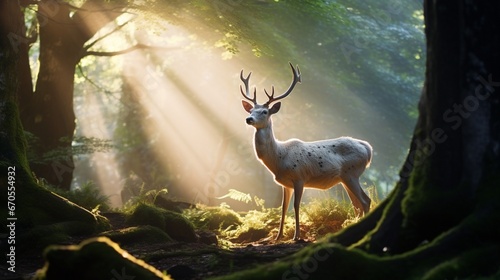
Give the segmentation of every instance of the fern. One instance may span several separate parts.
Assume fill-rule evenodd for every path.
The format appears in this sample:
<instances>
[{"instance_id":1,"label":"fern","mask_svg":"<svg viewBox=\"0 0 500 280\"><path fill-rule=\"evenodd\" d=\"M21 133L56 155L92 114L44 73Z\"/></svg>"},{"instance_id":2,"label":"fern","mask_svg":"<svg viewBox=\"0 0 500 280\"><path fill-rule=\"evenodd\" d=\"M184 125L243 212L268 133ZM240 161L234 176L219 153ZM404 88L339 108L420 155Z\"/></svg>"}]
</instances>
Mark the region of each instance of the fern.
<instances>
[{"instance_id":1,"label":"fern","mask_svg":"<svg viewBox=\"0 0 500 280\"><path fill-rule=\"evenodd\" d=\"M261 207L262 211L266 210L265 209L265 200L258 197L259 196L254 196L254 201L256 205L256 206Z\"/></svg>"},{"instance_id":2,"label":"fern","mask_svg":"<svg viewBox=\"0 0 500 280\"><path fill-rule=\"evenodd\" d=\"M145 197L148 198L148 197L152 197L151 201L153 205L155 203L158 196L162 194L166 194L168 193L168 189L164 188L159 190L155 189L151 190L145 193Z\"/></svg>"},{"instance_id":3,"label":"fern","mask_svg":"<svg viewBox=\"0 0 500 280\"><path fill-rule=\"evenodd\" d=\"M253 201L257 207L260 207L264 212L265 208L265 200L258 197L259 196L254 196L253 200L251 195L246 193L241 192L234 189L229 189L227 194L224 195L220 197L217 197L217 199L221 199L228 198L238 201L247 203L247 204ZM229 208L229 205L228 205L223 202L220 207L228 206Z\"/></svg>"},{"instance_id":4,"label":"fern","mask_svg":"<svg viewBox=\"0 0 500 280\"><path fill-rule=\"evenodd\" d=\"M169 193L167 188L158 189L146 190L145 187L145 183L142 183L139 194L140 195L134 196L127 201L123 207L123 211L127 211L131 209L136 205L141 203L146 204L155 204L156 201L159 195L165 194Z\"/></svg>"},{"instance_id":5,"label":"fern","mask_svg":"<svg viewBox=\"0 0 500 280\"><path fill-rule=\"evenodd\" d=\"M221 199L228 198L238 201L247 203L247 204L252 201L252 197L249 194L238 191L234 189L229 189L227 194L220 197L217 197L217 199Z\"/></svg>"}]
</instances>

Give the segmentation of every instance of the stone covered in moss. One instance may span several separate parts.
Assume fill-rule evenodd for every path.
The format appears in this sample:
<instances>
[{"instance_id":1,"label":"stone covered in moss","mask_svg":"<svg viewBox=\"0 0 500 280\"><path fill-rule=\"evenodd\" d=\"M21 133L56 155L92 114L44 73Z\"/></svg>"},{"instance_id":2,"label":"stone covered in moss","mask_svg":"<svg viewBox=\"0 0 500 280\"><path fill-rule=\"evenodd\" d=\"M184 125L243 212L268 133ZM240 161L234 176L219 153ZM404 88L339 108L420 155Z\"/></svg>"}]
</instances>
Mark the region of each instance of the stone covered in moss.
<instances>
[{"instance_id":1,"label":"stone covered in moss","mask_svg":"<svg viewBox=\"0 0 500 280\"><path fill-rule=\"evenodd\" d=\"M246 227L240 231L238 235L238 236L233 239L231 239L232 242L243 243L254 242L266 237L270 234L269 233L267 229L263 228Z\"/></svg>"},{"instance_id":2,"label":"stone covered in moss","mask_svg":"<svg viewBox=\"0 0 500 280\"><path fill-rule=\"evenodd\" d=\"M148 204L139 203L132 211L127 218L127 224L131 226L148 225L154 226L164 231L175 240L189 242L196 242L197 238L195 232L194 227L185 217L178 213L156 207Z\"/></svg>"},{"instance_id":3,"label":"stone covered in moss","mask_svg":"<svg viewBox=\"0 0 500 280\"><path fill-rule=\"evenodd\" d=\"M222 207L210 207L202 206L190 211L192 212L192 219L197 226L201 228L205 228L209 230L219 230L234 229L241 225L242 221L240 215L231 209L226 208Z\"/></svg>"},{"instance_id":4,"label":"stone covered in moss","mask_svg":"<svg viewBox=\"0 0 500 280\"><path fill-rule=\"evenodd\" d=\"M97 280L101 279L105 280L114 279L139 279L143 280L164 279L172 279L164 275L158 270L142 261L132 256L106 237L100 237L87 240L78 245L64 246L52 246L48 247L44 254L46 261L44 267L37 272L34 278L36 280L57 280L64 279L83 280L92 279Z\"/></svg>"}]
</instances>

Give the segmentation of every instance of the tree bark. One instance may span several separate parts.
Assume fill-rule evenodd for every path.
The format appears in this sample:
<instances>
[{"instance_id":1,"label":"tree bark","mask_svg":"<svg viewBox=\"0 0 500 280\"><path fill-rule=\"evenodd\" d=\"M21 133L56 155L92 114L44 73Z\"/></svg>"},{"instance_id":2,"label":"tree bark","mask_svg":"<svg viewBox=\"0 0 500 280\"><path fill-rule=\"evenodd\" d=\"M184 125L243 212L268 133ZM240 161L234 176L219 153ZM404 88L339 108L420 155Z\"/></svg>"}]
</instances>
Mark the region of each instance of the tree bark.
<instances>
[{"instance_id":1,"label":"tree bark","mask_svg":"<svg viewBox=\"0 0 500 280\"><path fill-rule=\"evenodd\" d=\"M90 233L94 231L98 225L104 225L98 218L86 210L38 186L33 177L26 156L26 142L19 114L17 103L17 94L22 88L19 83L19 67L22 62L19 58L25 55L19 52L28 50L17 48L12 38L23 35L23 22L19 1L0 1L0 63L2 70L0 77L0 170L0 184L1 188L0 197L6 204L0 211L1 216L11 224L15 224L16 237L19 243L14 244L8 243L19 249L36 245L41 246L45 245L41 239L53 236L61 236L70 232L82 234L83 232ZM44 232L43 237L37 230ZM63 240L51 240L58 242Z\"/></svg>"},{"instance_id":2,"label":"tree bark","mask_svg":"<svg viewBox=\"0 0 500 280\"><path fill-rule=\"evenodd\" d=\"M499 112L500 112L498 91L500 86L500 57L495 50L500 48L500 22L492 11L499 8L499 3L473 4L465 1L454 3L425 1L425 10L427 45L427 68L425 84L419 106L420 115L415 130L409 155L400 173L401 179L395 192L404 192L404 196L392 196L399 207L387 212L380 222L377 230L357 246L373 253L381 253L391 249L395 252L403 252L413 249L420 244L430 241L461 222L477 209L485 206L479 203L478 198L481 192L491 188L491 192L498 192L498 176L500 157ZM386 219L391 214L401 217L388 223Z\"/></svg>"},{"instance_id":3,"label":"tree bark","mask_svg":"<svg viewBox=\"0 0 500 280\"><path fill-rule=\"evenodd\" d=\"M120 2L108 4L100 0L88 0L71 16L72 9L67 3L48 0L43 0L38 3L38 14L40 41L40 67L34 94L20 96L20 107L24 128L33 134L37 140L37 144L34 148L35 156L40 160L33 162L31 167L37 176L45 179L49 183L64 189L70 188L74 166L71 151L71 142L75 129L75 115L73 107L73 97L75 68L84 53L84 44L95 35L97 31L117 17L122 13L123 7ZM56 149L62 149L67 151L67 157L48 162L43 160L46 153Z\"/></svg>"}]
</instances>

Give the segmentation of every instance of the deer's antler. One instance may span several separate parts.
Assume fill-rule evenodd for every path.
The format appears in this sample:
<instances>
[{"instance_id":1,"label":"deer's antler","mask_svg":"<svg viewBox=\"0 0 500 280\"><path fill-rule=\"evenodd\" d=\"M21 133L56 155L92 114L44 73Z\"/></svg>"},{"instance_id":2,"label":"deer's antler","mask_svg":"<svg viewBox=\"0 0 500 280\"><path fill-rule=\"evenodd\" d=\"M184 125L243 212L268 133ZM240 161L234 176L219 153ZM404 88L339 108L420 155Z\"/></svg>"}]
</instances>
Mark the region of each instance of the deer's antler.
<instances>
[{"instance_id":1,"label":"deer's antler","mask_svg":"<svg viewBox=\"0 0 500 280\"><path fill-rule=\"evenodd\" d=\"M243 89L241 85L240 86L240 91L244 98L250 101L255 105L253 106L257 105L256 94L256 88L254 88L253 98L250 98L249 95L249 84L248 84L250 76L251 76L251 71L245 79L243 75L243 70L241 70L240 77L240 78L243 82L245 86L246 94L243 91Z\"/></svg>"},{"instance_id":2,"label":"deer's antler","mask_svg":"<svg viewBox=\"0 0 500 280\"><path fill-rule=\"evenodd\" d=\"M291 93L296 84L301 82L301 75L299 67L297 66L296 70L292 64L293 63L289 63L290 66L292 70L293 76L293 80L290 86L286 92L282 94L277 97L274 97L274 86L272 86L272 93L269 95L265 89L264 90L269 100L264 104L264 106L268 106L269 105L273 102L277 101L286 97Z\"/></svg>"}]
</instances>

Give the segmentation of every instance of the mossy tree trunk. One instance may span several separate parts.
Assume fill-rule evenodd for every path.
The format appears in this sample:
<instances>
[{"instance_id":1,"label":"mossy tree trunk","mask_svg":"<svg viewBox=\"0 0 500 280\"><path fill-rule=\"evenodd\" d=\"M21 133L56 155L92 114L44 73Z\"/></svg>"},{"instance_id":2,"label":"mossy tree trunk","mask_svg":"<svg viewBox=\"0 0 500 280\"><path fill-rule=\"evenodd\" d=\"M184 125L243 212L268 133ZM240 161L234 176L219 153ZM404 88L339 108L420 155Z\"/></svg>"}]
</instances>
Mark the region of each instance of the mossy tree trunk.
<instances>
[{"instance_id":1,"label":"mossy tree trunk","mask_svg":"<svg viewBox=\"0 0 500 280\"><path fill-rule=\"evenodd\" d=\"M17 102L18 91L23 88L19 85L18 70L20 66L20 48L16 47L16 38L23 35L24 29L19 1L12 1L0 1L0 64L2 68L0 80L0 199L3 203L0 212L4 223L8 217L15 218L14 222L17 235L18 247L23 246L21 240L37 242L37 240L22 239L32 234L38 235L32 231L37 228L44 232L44 238L56 233L61 236L70 232L78 233L95 231L97 226L101 224L99 218L86 210L38 186L33 177L26 158L26 143L22 125L20 120ZM8 206L7 201L11 202Z\"/></svg>"},{"instance_id":2,"label":"mossy tree trunk","mask_svg":"<svg viewBox=\"0 0 500 280\"><path fill-rule=\"evenodd\" d=\"M465 1L457 2L437 2L425 1L425 10L427 45L427 66L426 79L419 106L420 115L415 129L410 151L400 173L401 179L396 189L393 193L375 231L358 246L374 253L390 250L397 252L404 252L424 242L430 241L461 222L479 208L487 206L481 198L482 193L499 193L500 149L500 56L497 50L500 48L500 19L492 12L500 7L499 3L473 4Z\"/></svg>"},{"instance_id":3,"label":"mossy tree trunk","mask_svg":"<svg viewBox=\"0 0 500 280\"><path fill-rule=\"evenodd\" d=\"M40 158L47 152L57 149L63 149L69 152L67 157L49 162L44 161L32 163L31 167L37 176L46 179L50 184L65 189L69 189L72 180L74 167L71 151L71 140L74 134L76 122L73 106L74 76L76 67L85 52L85 43L95 35L102 27L111 22L123 12L123 1L116 1L88 0L84 2L80 8L76 8L63 1L43 0L37 2L40 43L40 67L34 92L24 91L20 92L20 104L21 118L25 129L33 134L39 140L33 152Z\"/></svg>"},{"instance_id":4,"label":"mossy tree trunk","mask_svg":"<svg viewBox=\"0 0 500 280\"><path fill-rule=\"evenodd\" d=\"M400 180L392 193L379 207L358 223L320 243L315 244L290 258L274 265L231 276L228 278L241 279L263 278L272 279L320 279L325 276L331 279L453 279L495 275L500 277L500 243L499 239L500 207L498 200L500 196L500 51L500 1L478 2L461 0L457 1L424 1L424 8L427 42L427 63L426 78L419 106L419 116L411 143L409 153L400 173Z\"/></svg>"}]
</instances>

